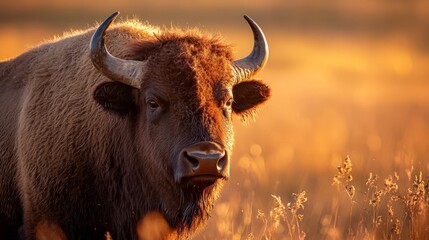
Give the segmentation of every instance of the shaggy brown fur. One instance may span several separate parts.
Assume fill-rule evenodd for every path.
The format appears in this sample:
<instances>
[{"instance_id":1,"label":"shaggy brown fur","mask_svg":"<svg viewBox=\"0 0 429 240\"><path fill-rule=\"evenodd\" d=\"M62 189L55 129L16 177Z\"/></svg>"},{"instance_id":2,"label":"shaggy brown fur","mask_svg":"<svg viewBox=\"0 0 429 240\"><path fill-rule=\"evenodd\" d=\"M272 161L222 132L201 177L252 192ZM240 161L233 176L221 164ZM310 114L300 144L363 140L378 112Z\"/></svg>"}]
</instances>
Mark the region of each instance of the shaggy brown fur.
<instances>
[{"instance_id":1,"label":"shaggy brown fur","mask_svg":"<svg viewBox=\"0 0 429 240\"><path fill-rule=\"evenodd\" d=\"M252 111L269 98L269 87L258 81L243 82L233 86L231 67L232 56L230 47L218 39L196 31L162 30L133 21L128 21L111 27L106 34L106 46L113 55L124 59L149 60L147 73L140 90L106 79L91 63L88 47L93 30L73 34L38 47L10 61L0 63L0 223L0 239L35 238L37 225L45 237L44 229L54 229L69 239L104 239L107 231L115 239L137 239L137 226L148 212L161 212L176 237L187 238L205 222L222 185L229 175L229 162L223 171L224 178L216 181L213 185L201 187L177 181L175 171L180 151L185 147L201 141L214 141L224 146L229 159L232 151L233 135L231 116L232 112L240 114ZM235 101L229 109L225 104L233 96ZM155 109L148 100L155 100L159 106Z\"/></svg>"}]
</instances>

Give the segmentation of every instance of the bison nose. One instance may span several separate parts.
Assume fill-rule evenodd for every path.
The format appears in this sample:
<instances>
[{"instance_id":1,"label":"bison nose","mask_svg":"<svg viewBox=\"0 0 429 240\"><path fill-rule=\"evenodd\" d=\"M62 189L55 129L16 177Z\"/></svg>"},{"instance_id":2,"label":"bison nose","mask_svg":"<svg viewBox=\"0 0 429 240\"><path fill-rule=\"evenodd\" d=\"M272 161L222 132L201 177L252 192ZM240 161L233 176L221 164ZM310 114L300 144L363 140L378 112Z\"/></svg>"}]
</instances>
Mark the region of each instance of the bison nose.
<instances>
[{"instance_id":1,"label":"bison nose","mask_svg":"<svg viewBox=\"0 0 429 240\"><path fill-rule=\"evenodd\" d=\"M187 161L190 163L193 171L195 173L199 172L200 174L207 175L217 175L222 170L224 165L224 161L225 151L219 152L221 151L213 151L209 152L201 151L185 151L184 153L186 162Z\"/></svg>"},{"instance_id":2,"label":"bison nose","mask_svg":"<svg viewBox=\"0 0 429 240\"><path fill-rule=\"evenodd\" d=\"M227 159L225 149L218 144L213 142L201 142L185 148L181 151L179 166L180 175L183 177L199 177L218 178L223 177L223 171L226 167Z\"/></svg>"}]
</instances>

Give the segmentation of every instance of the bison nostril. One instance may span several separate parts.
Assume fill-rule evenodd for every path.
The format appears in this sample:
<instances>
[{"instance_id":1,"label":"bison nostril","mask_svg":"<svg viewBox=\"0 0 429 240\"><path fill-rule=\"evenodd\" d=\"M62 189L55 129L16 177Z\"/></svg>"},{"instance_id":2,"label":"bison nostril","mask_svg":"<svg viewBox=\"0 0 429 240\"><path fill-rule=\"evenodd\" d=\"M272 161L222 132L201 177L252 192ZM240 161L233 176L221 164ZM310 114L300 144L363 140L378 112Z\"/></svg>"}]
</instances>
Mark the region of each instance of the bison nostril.
<instances>
[{"instance_id":1,"label":"bison nostril","mask_svg":"<svg viewBox=\"0 0 429 240\"><path fill-rule=\"evenodd\" d=\"M198 159L195 158L189 155L188 152L185 151L184 153L185 157L187 160L191 165L193 171L197 170L199 166L199 162Z\"/></svg>"},{"instance_id":2,"label":"bison nostril","mask_svg":"<svg viewBox=\"0 0 429 240\"><path fill-rule=\"evenodd\" d=\"M223 170L225 166L227 156L226 158L226 155L222 157L217 163L217 169L219 172Z\"/></svg>"}]
</instances>

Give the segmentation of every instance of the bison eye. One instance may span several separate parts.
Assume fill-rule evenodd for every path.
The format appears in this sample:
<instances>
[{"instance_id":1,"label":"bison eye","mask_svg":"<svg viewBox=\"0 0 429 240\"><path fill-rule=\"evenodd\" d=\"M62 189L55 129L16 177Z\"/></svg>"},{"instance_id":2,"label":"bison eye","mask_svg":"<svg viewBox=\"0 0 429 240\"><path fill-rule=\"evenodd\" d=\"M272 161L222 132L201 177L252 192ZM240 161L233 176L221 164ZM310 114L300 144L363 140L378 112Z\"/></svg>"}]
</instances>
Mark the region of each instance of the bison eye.
<instances>
[{"instance_id":1,"label":"bison eye","mask_svg":"<svg viewBox=\"0 0 429 240\"><path fill-rule=\"evenodd\" d=\"M228 118L231 114L232 110L233 99L231 98L230 98L224 103L224 107L222 111L224 116Z\"/></svg>"},{"instance_id":2,"label":"bison eye","mask_svg":"<svg viewBox=\"0 0 429 240\"><path fill-rule=\"evenodd\" d=\"M227 108L231 108L231 107L233 103L233 99L232 98L228 99L225 103L225 107Z\"/></svg>"},{"instance_id":3,"label":"bison eye","mask_svg":"<svg viewBox=\"0 0 429 240\"><path fill-rule=\"evenodd\" d=\"M159 106L159 105L155 100L151 99L149 99L148 101L147 99L147 104L151 110L152 108L153 110L158 108Z\"/></svg>"}]
</instances>

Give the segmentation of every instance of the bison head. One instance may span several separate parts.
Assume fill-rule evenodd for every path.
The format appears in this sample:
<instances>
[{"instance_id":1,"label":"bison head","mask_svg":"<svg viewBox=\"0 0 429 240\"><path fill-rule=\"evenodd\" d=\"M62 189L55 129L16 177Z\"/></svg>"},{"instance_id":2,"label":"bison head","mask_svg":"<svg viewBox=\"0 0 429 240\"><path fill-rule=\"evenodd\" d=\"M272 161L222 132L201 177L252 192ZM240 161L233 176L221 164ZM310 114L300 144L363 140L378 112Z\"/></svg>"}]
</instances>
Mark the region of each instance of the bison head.
<instances>
[{"instance_id":1,"label":"bison head","mask_svg":"<svg viewBox=\"0 0 429 240\"><path fill-rule=\"evenodd\" d=\"M121 59L111 55L104 44L106 30L118 13L114 13L102 23L93 35L90 45L91 58L94 65L102 74L113 81L101 84L94 93L95 98L106 110L116 113L134 123L132 130L136 146L130 148L143 167L139 174L151 186L151 196L158 200L150 210L162 212L171 226L181 229L191 229L205 220L221 185L229 177L230 163L233 141L232 114L245 115L253 112L255 107L269 99L270 91L268 86L251 78L265 66L268 55L268 46L261 30L253 20L245 16L254 34L254 48L248 57L233 61L230 47L213 37L207 37L195 32L185 32L175 31L163 33L150 40L142 40L132 43L129 59Z\"/></svg>"}]
</instances>

